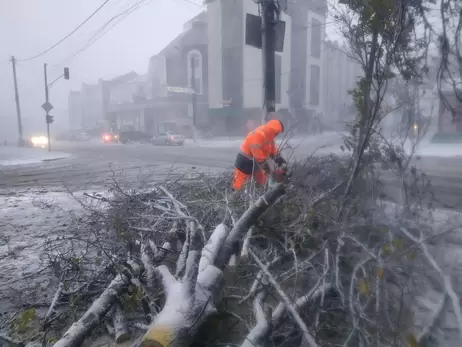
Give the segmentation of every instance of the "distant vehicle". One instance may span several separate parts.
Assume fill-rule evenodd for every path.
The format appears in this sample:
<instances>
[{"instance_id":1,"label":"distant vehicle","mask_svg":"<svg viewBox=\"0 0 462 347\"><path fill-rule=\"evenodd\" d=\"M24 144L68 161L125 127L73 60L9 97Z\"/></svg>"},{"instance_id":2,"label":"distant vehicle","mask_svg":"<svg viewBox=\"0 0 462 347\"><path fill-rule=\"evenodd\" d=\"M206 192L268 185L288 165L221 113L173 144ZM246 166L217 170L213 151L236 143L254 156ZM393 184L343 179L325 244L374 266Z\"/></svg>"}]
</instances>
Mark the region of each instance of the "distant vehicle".
<instances>
[{"instance_id":1,"label":"distant vehicle","mask_svg":"<svg viewBox=\"0 0 462 347\"><path fill-rule=\"evenodd\" d=\"M26 144L28 147L39 148L47 148L48 146L48 141L47 137L42 135L43 136L33 136L28 138L26 142Z\"/></svg>"},{"instance_id":2,"label":"distant vehicle","mask_svg":"<svg viewBox=\"0 0 462 347\"><path fill-rule=\"evenodd\" d=\"M119 135L114 133L103 133L102 136L102 142L105 143L118 143L119 141Z\"/></svg>"},{"instance_id":3,"label":"distant vehicle","mask_svg":"<svg viewBox=\"0 0 462 347\"><path fill-rule=\"evenodd\" d=\"M174 145L181 146L183 145L185 141L185 137L183 135L172 133L174 132L163 132L165 133L160 133L157 135L153 137L151 141L153 145Z\"/></svg>"},{"instance_id":4,"label":"distant vehicle","mask_svg":"<svg viewBox=\"0 0 462 347\"><path fill-rule=\"evenodd\" d=\"M78 132L70 134L69 139L69 141L89 141L90 139L90 137L88 133L84 132Z\"/></svg>"},{"instance_id":5,"label":"distant vehicle","mask_svg":"<svg viewBox=\"0 0 462 347\"><path fill-rule=\"evenodd\" d=\"M147 143L151 142L152 135L143 132L141 131L131 130L129 131L123 131L119 133L119 141L124 144L126 144L130 142L134 142Z\"/></svg>"}]
</instances>

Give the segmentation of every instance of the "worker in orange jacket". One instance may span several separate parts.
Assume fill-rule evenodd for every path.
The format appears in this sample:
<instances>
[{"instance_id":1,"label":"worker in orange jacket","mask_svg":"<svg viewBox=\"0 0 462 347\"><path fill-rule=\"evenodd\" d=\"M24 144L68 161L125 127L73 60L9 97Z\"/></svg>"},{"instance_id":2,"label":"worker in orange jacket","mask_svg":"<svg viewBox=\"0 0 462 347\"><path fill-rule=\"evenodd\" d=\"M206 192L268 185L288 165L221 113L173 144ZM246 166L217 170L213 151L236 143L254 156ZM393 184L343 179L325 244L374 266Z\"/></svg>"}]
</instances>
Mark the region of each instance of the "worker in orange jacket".
<instances>
[{"instance_id":1,"label":"worker in orange jacket","mask_svg":"<svg viewBox=\"0 0 462 347\"><path fill-rule=\"evenodd\" d=\"M233 183L233 190L241 190L249 178L253 176L258 184L264 185L267 181L268 175L272 172L268 163L269 158L273 159L278 166L282 165L286 162L280 155L274 140L276 136L285 130L281 121L273 119L269 121L265 124L258 127L247 135L240 148L240 151L237 155L235 162L235 169Z\"/></svg>"}]
</instances>

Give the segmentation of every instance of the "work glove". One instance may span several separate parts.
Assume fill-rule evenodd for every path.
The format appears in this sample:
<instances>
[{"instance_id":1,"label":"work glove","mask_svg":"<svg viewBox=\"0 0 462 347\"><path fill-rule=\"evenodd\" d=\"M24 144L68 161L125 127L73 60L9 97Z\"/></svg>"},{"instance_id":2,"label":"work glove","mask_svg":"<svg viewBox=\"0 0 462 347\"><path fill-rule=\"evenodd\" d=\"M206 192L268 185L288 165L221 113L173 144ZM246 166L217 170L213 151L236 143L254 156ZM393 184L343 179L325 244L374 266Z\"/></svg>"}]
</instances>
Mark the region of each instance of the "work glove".
<instances>
[{"instance_id":1,"label":"work glove","mask_svg":"<svg viewBox=\"0 0 462 347\"><path fill-rule=\"evenodd\" d=\"M277 165L280 166L284 165L286 162L287 161L283 158L279 154L275 156L274 160Z\"/></svg>"},{"instance_id":2,"label":"work glove","mask_svg":"<svg viewBox=\"0 0 462 347\"><path fill-rule=\"evenodd\" d=\"M271 172L271 169L267 161L263 161L265 162L260 163L260 167L264 172L269 173Z\"/></svg>"}]
</instances>

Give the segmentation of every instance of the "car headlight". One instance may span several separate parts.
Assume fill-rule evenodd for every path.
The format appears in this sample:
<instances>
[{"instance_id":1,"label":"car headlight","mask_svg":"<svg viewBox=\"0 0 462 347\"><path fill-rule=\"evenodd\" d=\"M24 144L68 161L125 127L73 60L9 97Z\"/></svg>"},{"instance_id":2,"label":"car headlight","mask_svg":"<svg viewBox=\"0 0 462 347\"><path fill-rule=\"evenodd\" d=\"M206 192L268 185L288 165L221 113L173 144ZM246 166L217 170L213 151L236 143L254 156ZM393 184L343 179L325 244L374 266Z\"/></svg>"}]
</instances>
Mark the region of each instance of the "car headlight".
<instances>
[{"instance_id":1,"label":"car headlight","mask_svg":"<svg viewBox=\"0 0 462 347\"><path fill-rule=\"evenodd\" d=\"M46 145L48 142L47 137L43 136L38 136L34 137L31 137L31 141L33 145Z\"/></svg>"}]
</instances>

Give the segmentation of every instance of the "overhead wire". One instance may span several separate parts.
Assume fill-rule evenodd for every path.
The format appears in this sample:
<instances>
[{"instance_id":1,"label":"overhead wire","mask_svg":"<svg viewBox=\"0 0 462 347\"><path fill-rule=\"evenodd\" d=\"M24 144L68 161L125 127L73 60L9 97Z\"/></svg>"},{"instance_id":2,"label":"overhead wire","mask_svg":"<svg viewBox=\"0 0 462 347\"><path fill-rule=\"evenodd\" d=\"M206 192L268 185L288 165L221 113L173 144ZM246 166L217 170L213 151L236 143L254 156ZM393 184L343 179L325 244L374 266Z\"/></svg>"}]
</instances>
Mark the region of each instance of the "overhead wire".
<instances>
[{"instance_id":1,"label":"overhead wire","mask_svg":"<svg viewBox=\"0 0 462 347\"><path fill-rule=\"evenodd\" d=\"M105 5L109 3L110 0L105 0L96 10L79 25L77 27L64 37L53 45L41 52L31 57L24 59L18 59L18 61L27 62L25 61L30 61L39 57L45 54L53 49L59 45L66 40L76 32L84 25L102 9Z\"/></svg>"},{"instance_id":2,"label":"overhead wire","mask_svg":"<svg viewBox=\"0 0 462 347\"><path fill-rule=\"evenodd\" d=\"M82 48L73 54L64 59L59 63L52 65L55 66L60 66L65 62L75 58L83 52L90 47L105 35L124 20L131 14L138 9L152 1L153 0L139 0L128 8L118 13L111 18L95 32L92 36ZM119 19L113 23L112 22L117 19ZM107 26L112 23L113 25Z\"/></svg>"}]
</instances>

